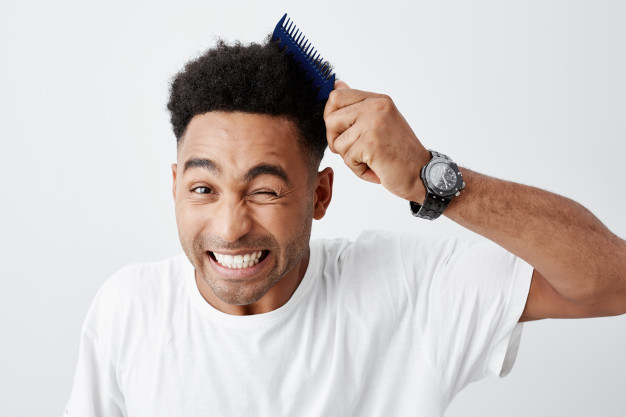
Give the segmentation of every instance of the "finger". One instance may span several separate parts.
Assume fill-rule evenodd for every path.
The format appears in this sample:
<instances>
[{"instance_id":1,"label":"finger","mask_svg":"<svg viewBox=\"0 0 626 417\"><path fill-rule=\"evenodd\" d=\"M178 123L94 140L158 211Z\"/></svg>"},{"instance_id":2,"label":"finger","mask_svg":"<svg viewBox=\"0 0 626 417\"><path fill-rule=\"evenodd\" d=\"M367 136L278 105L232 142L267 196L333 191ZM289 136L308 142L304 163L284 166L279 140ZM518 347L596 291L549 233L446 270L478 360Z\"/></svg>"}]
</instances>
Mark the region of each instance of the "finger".
<instances>
[{"instance_id":1,"label":"finger","mask_svg":"<svg viewBox=\"0 0 626 417\"><path fill-rule=\"evenodd\" d=\"M381 182L378 176L370 167L364 160L366 159L363 154L363 149L360 149L356 146L349 149L343 158L344 162L348 167L351 170L360 178L369 182L380 184Z\"/></svg>"},{"instance_id":2,"label":"finger","mask_svg":"<svg viewBox=\"0 0 626 417\"><path fill-rule=\"evenodd\" d=\"M336 90L343 89L348 89L350 88L347 83L341 80L336 80L334 85L334 89Z\"/></svg>"},{"instance_id":3,"label":"finger","mask_svg":"<svg viewBox=\"0 0 626 417\"><path fill-rule=\"evenodd\" d=\"M374 171L368 166L367 168L360 177L363 180L377 184L381 184L381 180L380 179Z\"/></svg>"},{"instance_id":4,"label":"finger","mask_svg":"<svg viewBox=\"0 0 626 417\"><path fill-rule=\"evenodd\" d=\"M367 102L368 101L363 101L350 106L342 108L326 116L325 122L327 133L327 141L332 152L337 152L333 145L337 137L353 126L364 112L364 108Z\"/></svg>"},{"instance_id":5,"label":"finger","mask_svg":"<svg viewBox=\"0 0 626 417\"><path fill-rule=\"evenodd\" d=\"M378 97L383 96L379 94L346 88L344 89L333 90L330 94L324 110L324 117L329 114L341 108L346 107L364 100L371 97Z\"/></svg>"},{"instance_id":6,"label":"finger","mask_svg":"<svg viewBox=\"0 0 626 417\"><path fill-rule=\"evenodd\" d=\"M350 148L358 141L361 136L362 131L359 126L354 125L336 137L333 143L332 151L339 154L343 157L347 154Z\"/></svg>"}]
</instances>

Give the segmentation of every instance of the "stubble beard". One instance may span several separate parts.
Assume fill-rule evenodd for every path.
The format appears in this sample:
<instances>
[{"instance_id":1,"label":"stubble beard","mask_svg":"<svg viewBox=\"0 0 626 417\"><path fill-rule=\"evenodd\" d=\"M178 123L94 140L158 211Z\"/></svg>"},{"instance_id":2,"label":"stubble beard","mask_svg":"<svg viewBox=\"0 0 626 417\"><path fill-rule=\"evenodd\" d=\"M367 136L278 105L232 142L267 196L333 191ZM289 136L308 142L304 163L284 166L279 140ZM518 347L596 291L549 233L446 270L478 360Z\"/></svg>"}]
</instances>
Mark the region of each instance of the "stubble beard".
<instances>
[{"instance_id":1,"label":"stubble beard","mask_svg":"<svg viewBox=\"0 0 626 417\"><path fill-rule=\"evenodd\" d=\"M312 208L309 204L309 208L292 239L281 245L272 235L260 236L245 236L236 242L231 244L226 243L212 236L197 236L192 242L180 240L185 252L195 268L196 276L206 282L218 299L225 303L232 305L248 305L260 300L273 286L279 282L289 273L298 266L308 250L312 224ZM269 249L274 259L274 265L265 278L260 279L249 282L225 281L221 279L215 274L210 272L209 260L205 248L210 248L217 251L221 250L235 250L245 248L260 248Z\"/></svg>"}]
</instances>

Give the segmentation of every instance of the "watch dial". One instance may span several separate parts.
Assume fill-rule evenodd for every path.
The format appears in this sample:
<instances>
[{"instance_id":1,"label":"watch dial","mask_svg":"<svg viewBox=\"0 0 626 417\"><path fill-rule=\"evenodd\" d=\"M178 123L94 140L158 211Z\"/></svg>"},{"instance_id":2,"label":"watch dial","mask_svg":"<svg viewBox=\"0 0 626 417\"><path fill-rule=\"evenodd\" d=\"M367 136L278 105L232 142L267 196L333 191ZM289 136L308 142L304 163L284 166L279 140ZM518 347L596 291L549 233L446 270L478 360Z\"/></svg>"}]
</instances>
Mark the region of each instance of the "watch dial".
<instances>
[{"instance_id":1,"label":"watch dial","mask_svg":"<svg viewBox=\"0 0 626 417\"><path fill-rule=\"evenodd\" d=\"M431 183L437 188L443 191L448 191L452 190L456 186L457 178L456 174L447 164L443 163L438 163L433 165L430 171L429 175Z\"/></svg>"}]
</instances>

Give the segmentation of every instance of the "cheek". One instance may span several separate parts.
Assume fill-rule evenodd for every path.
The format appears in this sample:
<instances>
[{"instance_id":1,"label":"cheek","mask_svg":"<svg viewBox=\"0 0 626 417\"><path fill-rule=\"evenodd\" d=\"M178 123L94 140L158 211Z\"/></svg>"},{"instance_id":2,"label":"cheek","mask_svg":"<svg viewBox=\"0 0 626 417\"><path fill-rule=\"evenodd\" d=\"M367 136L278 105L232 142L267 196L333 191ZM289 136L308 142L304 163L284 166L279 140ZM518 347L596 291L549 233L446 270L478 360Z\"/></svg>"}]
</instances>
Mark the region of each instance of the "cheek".
<instances>
[{"instance_id":1,"label":"cheek","mask_svg":"<svg viewBox=\"0 0 626 417\"><path fill-rule=\"evenodd\" d=\"M207 210L202 210L197 207L184 204L176 204L175 211L177 227L179 231L179 235L187 240L191 240L200 233L207 223Z\"/></svg>"}]
</instances>

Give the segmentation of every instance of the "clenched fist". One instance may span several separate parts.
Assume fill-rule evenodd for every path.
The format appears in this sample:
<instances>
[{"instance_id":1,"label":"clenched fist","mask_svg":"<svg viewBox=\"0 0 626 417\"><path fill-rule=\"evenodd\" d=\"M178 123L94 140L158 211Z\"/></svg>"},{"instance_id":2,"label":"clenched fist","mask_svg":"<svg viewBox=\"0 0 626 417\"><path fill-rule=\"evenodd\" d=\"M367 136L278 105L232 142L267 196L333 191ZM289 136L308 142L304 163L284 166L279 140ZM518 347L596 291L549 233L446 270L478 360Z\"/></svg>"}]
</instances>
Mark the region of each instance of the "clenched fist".
<instances>
[{"instance_id":1,"label":"clenched fist","mask_svg":"<svg viewBox=\"0 0 626 417\"><path fill-rule=\"evenodd\" d=\"M325 107L324 115L327 131L327 138L330 150L341 156L348 167L358 176L367 181L381 184L393 194L410 201L424 201L425 189L420 177L420 170L430 159L430 153L420 142L404 118L397 109L389 96L352 89L343 81L337 81Z\"/></svg>"}]
</instances>

